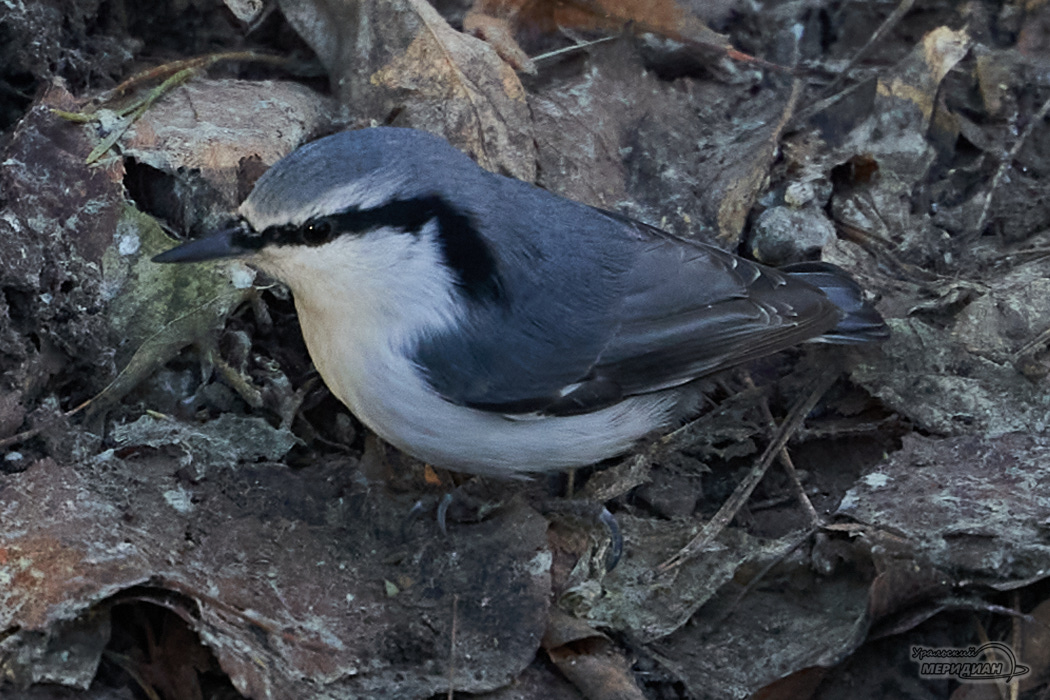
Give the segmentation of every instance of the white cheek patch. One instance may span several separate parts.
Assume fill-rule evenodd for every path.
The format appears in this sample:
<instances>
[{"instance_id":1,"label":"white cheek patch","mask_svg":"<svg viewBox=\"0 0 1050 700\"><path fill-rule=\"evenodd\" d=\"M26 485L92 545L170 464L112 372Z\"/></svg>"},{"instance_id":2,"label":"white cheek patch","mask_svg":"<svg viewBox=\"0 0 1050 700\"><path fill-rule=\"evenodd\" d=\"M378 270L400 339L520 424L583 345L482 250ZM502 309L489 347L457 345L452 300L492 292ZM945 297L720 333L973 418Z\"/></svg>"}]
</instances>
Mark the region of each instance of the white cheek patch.
<instances>
[{"instance_id":1,"label":"white cheek patch","mask_svg":"<svg viewBox=\"0 0 1050 700\"><path fill-rule=\"evenodd\" d=\"M253 261L255 265L288 285L300 304L304 304L328 317L341 317L348 327L365 328L376 334L387 332L393 337L409 338L436 328L443 328L457 321L462 308L457 302L453 276L443 261L441 251L432 233L425 228L418 234L383 227L363 234L346 234L320 246L270 246L262 250Z\"/></svg>"}]
</instances>

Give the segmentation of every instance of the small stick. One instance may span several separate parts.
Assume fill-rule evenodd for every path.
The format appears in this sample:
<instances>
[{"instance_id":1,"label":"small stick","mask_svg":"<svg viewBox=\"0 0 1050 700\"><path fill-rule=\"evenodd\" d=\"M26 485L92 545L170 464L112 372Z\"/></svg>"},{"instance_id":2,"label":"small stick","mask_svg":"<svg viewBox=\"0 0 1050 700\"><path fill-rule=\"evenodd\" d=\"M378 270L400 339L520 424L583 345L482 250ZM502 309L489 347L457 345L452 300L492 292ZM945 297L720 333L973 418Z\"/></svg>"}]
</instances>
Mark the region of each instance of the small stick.
<instances>
[{"instance_id":1,"label":"small stick","mask_svg":"<svg viewBox=\"0 0 1050 700\"><path fill-rule=\"evenodd\" d=\"M838 378L838 373L826 373L815 382L813 389L806 398L792 407L777 433L749 474L737 487L730 497L692 540L676 554L656 567L656 574L665 574L677 568L704 550L733 519L762 479L775 457L788 441L793 432L803 421L824 394Z\"/></svg>"},{"instance_id":2,"label":"small stick","mask_svg":"<svg viewBox=\"0 0 1050 700\"><path fill-rule=\"evenodd\" d=\"M780 448L778 456L794 488L800 504L806 512L813 526L820 527L823 522L812 503L806 494L786 446ZM769 408L768 402L763 395L759 401L759 406L765 420L770 427L776 429L776 423ZM755 385L749 373L744 372L744 382L749 389L756 389Z\"/></svg>"},{"instance_id":3,"label":"small stick","mask_svg":"<svg viewBox=\"0 0 1050 700\"><path fill-rule=\"evenodd\" d=\"M1002 160L992 180L983 204L981 213L975 226L970 233L970 238L974 239L980 236L987 222L993 197L1007 171L1011 166L1013 161L1036 126L1041 123L1050 111L1050 97L1043 104Z\"/></svg>"},{"instance_id":4,"label":"small stick","mask_svg":"<svg viewBox=\"0 0 1050 700\"><path fill-rule=\"evenodd\" d=\"M447 700L453 700L454 696L454 681L455 659L456 640L458 624L458 606L459 594L454 594L452 604L452 624L451 631L448 673L448 683Z\"/></svg>"}]
</instances>

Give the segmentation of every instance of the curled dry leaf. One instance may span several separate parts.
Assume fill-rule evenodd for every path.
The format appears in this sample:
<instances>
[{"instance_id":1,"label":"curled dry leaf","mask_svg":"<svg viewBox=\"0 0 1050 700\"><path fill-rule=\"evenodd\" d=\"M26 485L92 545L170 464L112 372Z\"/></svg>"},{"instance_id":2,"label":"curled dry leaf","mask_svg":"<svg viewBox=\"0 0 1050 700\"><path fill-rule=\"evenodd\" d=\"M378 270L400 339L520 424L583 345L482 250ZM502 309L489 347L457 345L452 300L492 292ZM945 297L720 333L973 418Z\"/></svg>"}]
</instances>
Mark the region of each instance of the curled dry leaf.
<instances>
[{"instance_id":1,"label":"curled dry leaf","mask_svg":"<svg viewBox=\"0 0 1050 700\"><path fill-rule=\"evenodd\" d=\"M195 173L219 194L218 206L231 209L239 205L253 183L245 180L252 174L256 177L265 169L303 143L332 128L335 106L331 100L295 82L197 79L182 86L160 100L133 125L122 142L122 154L171 176L184 172ZM200 199L215 199L215 193L193 191L184 193ZM258 161L257 172L248 175L245 164Z\"/></svg>"},{"instance_id":2,"label":"curled dry leaf","mask_svg":"<svg viewBox=\"0 0 1050 700\"><path fill-rule=\"evenodd\" d=\"M904 63L898 66L894 74L887 79L879 81L878 90L880 96L897 98L911 102L919 108L923 116L924 125L928 126L934 111L935 101L940 84L948 73L969 51L972 41L966 29L954 30L945 27L939 27L924 36L922 42Z\"/></svg>"},{"instance_id":3,"label":"curled dry leaf","mask_svg":"<svg viewBox=\"0 0 1050 700\"><path fill-rule=\"evenodd\" d=\"M359 492L344 499L353 468L335 459L296 471L272 462L229 461L200 481L173 475L171 453L182 454L187 432L178 429L164 447L163 425L147 426L130 439L158 447L116 455L114 450L73 466L46 459L5 481L3 529L0 538L0 620L0 651L6 678L55 681L87 688L108 635L108 603L141 585L177 596L192 613L186 621L212 651L238 691L253 698L428 697L449 688L478 694L508 684L533 660L546 626L550 579L545 520L525 505L511 505L476 527L451 528L447 536L421 528L406 542L388 533L401 531L409 504ZM195 440L193 458L219 463L233 448L215 435ZM388 600L383 581L394 583L400 593Z\"/></svg>"},{"instance_id":4,"label":"curled dry leaf","mask_svg":"<svg viewBox=\"0 0 1050 700\"><path fill-rule=\"evenodd\" d=\"M583 621L554 609L551 614L543 640L543 645L551 660L566 677L589 698L615 698L619 700L642 700L645 696L633 678L627 661L608 637L593 629Z\"/></svg>"},{"instance_id":5,"label":"curled dry leaf","mask_svg":"<svg viewBox=\"0 0 1050 700\"><path fill-rule=\"evenodd\" d=\"M674 0L575 0L563 1L541 0L476 0L470 13L474 15L483 15L512 22L516 25L551 33L566 29L577 30L621 31L629 27L640 32L651 32L674 40L726 51L731 47L726 37L713 31L701 20Z\"/></svg>"},{"instance_id":6,"label":"curled dry leaf","mask_svg":"<svg viewBox=\"0 0 1050 700\"><path fill-rule=\"evenodd\" d=\"M374 120L379 115L398 114L394 125L418 128L437 133L477 159L483 167L528 181L535 180L535 156L525 92L513 69L501 60L493 48L477 38L455 31L426 0L345 3L332 0L282 1L281 7L289 21L316 52L329 73L336 94L351 114Z\"/></svg>"}]
</instances>

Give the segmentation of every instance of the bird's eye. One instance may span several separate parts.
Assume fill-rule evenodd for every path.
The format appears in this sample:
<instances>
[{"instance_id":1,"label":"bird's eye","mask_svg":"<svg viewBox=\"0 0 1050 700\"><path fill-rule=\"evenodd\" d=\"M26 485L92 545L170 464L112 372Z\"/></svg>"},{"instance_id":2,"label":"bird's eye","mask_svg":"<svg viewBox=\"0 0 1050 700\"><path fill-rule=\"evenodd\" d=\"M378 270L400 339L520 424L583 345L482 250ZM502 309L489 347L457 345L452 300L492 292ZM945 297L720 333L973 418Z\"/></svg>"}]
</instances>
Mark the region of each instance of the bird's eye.
<instances>
[{"instance_id":1,"label":"bird's eye","mask_svg":"<svg viewBox=\"0 0 1050 700\"><path fill-rule=\"evenodd\" d=\"M311 245L320 245L330 240L333 229L331 222L326 219L320 219L320 220L308 222L302 228L302 235L304 243Z\"/></svg>"}]
</instances>

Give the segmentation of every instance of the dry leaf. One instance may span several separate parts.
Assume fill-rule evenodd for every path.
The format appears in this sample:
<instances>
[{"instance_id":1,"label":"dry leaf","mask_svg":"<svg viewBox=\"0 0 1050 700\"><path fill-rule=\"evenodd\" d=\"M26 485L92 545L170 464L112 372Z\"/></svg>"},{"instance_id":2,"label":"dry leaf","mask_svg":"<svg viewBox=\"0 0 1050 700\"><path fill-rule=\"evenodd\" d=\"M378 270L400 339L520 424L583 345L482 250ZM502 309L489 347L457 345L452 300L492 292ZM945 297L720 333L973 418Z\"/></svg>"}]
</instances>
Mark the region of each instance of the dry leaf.
<instances>
[{"instance_id":1,"label":"dry leaf","mask_svg":"<svg viewBox=\"0 0 1050 700\"><path fill-rule=\"evenodd\" d=\"M733 245L737 244L751 210L768 183L770 169L777 155L781 136L796 108L801 92L801 85L796 81L787 102L777 120L764 129L748 142L739 144L739 156L727 164L717 182L715 190L721 193L717 208L717 224L719 238Z\"/></svg>"},{"instance_id":2,"label":"dry leaf","mask_svg":"<svg viewBox=\"0 0 1050 700\"><path fill-rule=\"evenodd\" d=\"M522 137L529 134L520 127L528 123L525 93L514 71L497 56L492 48L480 41L456 31L424 0L408 0L423 25L404 53L374 73L371 78L372 84L393 90L408 90L414 99L411 109L422 118L422 127L441 119L442 134L455 145L473 155L482 167L530 181L535 178L535 162L527 143Z\"/></svg>"},{"instance_id":3,"label":"dry leaf","mask_svg":"<svg viewBox=\"0 0 1050 700\"><path fill-rule=\"evenodd\" d=\"M316 52L329 73L334 92L352 115L361 119L385 121L396 115L392 125L413 127L440 134L488 169L529 181L535 180L535 157L529 114L523 89L514 70L501 60L491 45L453 29L426 0L405 0L346 3L339 0L310 0L306 2L281 1L281 7L289 21Z\"/></svg>"},{"instance_id":4,"label":"dry leaf","mask_svg":"<svg viewBox=\"0 0 1050 700\"><path fill-rule=\"evenodd\" d=\"M513 21L518 27L526 27L548 33L553 33L562 29L618 31L631 27L638 31L655 33L678 41L691 42L708 47L726 50L730 48L726 37L711 30L698 18L672 0L477 0L470 12Z\"/></svg>"},{"instance_id":5,"label":"dry leaf","mask_svg":"<svg viewBox=\"0 0 1050 700\"><path fill-rule=\"evenodd\" d=\"M884 98L892 97L914 103L922 113L924 126L928 126L933 114L937 92L945 76L968 52L972 41L967 31L963 29L957 31L944 27L939 27L924 36L921 45L914 50L907 60L896 67L895 74L887 80L879 80L878 95Z\"/></svg>"},{"instance_id":6,"label":"dry leaf","mask_svg":"<svg viewBox=\"0 0 1050 700\"><path fill-rule=\"evenodd\" d=\"M551 660L566 677L588 698L599 698L613 700L643 700L645 696L637 685L630 671L629 664L609 638L592 628L585 622L554 609L551 614L543 640L543 645Z\"/></svg>"}]
</instances>

